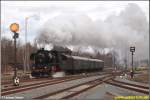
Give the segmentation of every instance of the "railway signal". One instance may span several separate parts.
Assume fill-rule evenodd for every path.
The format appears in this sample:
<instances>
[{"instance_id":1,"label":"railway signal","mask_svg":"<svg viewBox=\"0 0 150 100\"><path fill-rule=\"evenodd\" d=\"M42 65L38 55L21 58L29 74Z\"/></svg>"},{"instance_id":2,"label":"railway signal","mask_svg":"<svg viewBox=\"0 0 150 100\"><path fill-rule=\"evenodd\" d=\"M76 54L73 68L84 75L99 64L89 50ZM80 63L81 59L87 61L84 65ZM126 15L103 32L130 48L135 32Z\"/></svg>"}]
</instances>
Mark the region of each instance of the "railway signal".
<instances>
[{"instance_id":1,"label":"railway signal","mask_svg":"<svg viewBox=\"0 0 150 100\"><path fill-rule=\"evenodd\" d=\"M16 68L17 64L16 66L17 62L17 60L16 56L17 58L16 53L17 52L16 43L17 41L15 40L19 37L19 33L16 32L19 31L19 24L15 23L12 23L10 26L10 30L14 33L13 37L14 41L14 70L13 83L16 87L17 86L19 85L19 78L17 76L17 66Z\"/></svg>"},{"instance_id":2,"label":"railway signal","mask_svg":"<svg viewBox=\"0 0 150 100\"><path fill-rule=\"evenodd\" d=\"M133 46L134 47L130 47L130 52L133 52L131 53L135 52L135 47Z\"/></svg>"},{"instance_id":3,"label":"railway signal","mask_svg":"<svg viewBox=\"0 0 150 100\"><path fill-rule=\"evenodd\" d=\"M18 31L19 29L19 24L15 23L12 23L10 26L10 30L14 33Z\"/></svg>"},{"instance_id":4,"label":"railway signal","mask_svg":"<svg viewBox=\"0 0 150 100\"><path fill-rule=\"evenodd\" d=\"M132 69L131 73L131 77L132 79L134 74L133 65L133 57L135 50L135 46L131 46L133 47L130 47L130 51L132 54Z\"/></svg>"}]
</instances>

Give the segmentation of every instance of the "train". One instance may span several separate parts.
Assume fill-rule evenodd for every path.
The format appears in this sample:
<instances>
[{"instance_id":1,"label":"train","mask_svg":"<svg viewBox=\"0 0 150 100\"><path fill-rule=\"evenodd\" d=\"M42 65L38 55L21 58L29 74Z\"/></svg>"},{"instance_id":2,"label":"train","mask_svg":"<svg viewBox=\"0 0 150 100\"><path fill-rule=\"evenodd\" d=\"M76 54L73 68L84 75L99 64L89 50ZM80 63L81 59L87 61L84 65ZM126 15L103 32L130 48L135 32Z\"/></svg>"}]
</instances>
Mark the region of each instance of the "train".
<instances>
[{"instance_id":1,"label":"train","mask_svg":"<svg viewBox=\"0 0 150 100\"><path fill-rule=\"evenodd\" d=\"M31 67L31 76L35 77L52 76L52 74L56 73L57 72L63 72L67 74L85 73L86 72L102 71L104 67L104 61L97 59L93 59L85 57L75 56L71 55L71 51L68 49L58 49L54 48L51 50L46 50L43 48L40 49L36 51L38 52L33 53L30 55Z\"/></svg>"}]
</instances>

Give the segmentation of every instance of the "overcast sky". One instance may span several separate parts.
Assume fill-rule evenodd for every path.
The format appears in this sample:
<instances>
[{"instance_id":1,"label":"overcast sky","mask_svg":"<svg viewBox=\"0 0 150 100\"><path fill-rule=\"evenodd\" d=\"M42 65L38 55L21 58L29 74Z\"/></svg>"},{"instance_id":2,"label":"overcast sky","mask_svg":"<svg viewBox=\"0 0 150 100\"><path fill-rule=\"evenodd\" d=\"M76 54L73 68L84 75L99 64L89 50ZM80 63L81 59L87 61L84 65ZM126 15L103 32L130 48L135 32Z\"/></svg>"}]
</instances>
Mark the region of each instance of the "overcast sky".
<instances>
[{"instance_id":1,"label":"overcast sky","mask_svg":"<svg viewBox=\"0 0 150 100\"><path fill-rule=\"evenodd\" d=\"M40 39L47 40L48 44L51 43L59 43L62 45L66 44L69 45L81 45L84 47L90 46L94 46L100 48L116 48L120 54L123 59L126 55L126 54L130 55L129 48L133 43L136 48L136 59L142 59L149 58L149 50L148 46L149 42L149 32L148 34L149 28L148 29L149 21L149 1L69 1L12 1L1 1L1 35L6 37L12 39L13 34L9 29L9 25L15 22L19 24L20 28L19 32L20 34L19 38L23 44L25 41L25 18L29 17L28 22L28 41L33 42L35 38L39 37L39 38L45 35L45 37ZM41 31L41 35L39 35L39 31Z\"/></svg>"},{"instance_id":2,"label":"overcast sky","mask_svg":"<svg viewBox=\"0 0 150 100\"><path fill-rule=\"evenodd\" d=\"M69 1L71 2L65 1L2 1L1 4L1 22L2 36L5 36L11 39L12 35L9 29L9 25L14 22L15 22L19 23L20 27L20 37L23 41L24 39L24 35L25 31L24 26L25 28L25 18L28 17L30 17L29 21L28 19L28 40L31 41L36 37L36 34L38 27L48 20L48 19L53 18L60 15L61 14L66 13L85 14L89 16L92 20L100 20L98 19L105 20L109 15L113 14L117 14L121 11L126 7L128 3L134 3L138 5L139 5L146 15L148 22L149 20L149 5L148 1L82 1ZM31 17L29 16L33 16L35 17Z\"/></svg>"}]
</instances>

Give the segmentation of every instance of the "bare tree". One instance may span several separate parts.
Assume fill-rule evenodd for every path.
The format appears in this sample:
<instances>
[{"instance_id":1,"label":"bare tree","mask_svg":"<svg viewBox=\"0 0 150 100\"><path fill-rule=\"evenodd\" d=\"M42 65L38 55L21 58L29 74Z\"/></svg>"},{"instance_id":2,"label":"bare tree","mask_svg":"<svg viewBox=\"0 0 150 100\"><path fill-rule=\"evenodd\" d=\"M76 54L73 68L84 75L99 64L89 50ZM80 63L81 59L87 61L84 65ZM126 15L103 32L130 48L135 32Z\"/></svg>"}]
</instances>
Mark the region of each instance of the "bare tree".
<instances>
[{"instance_id":1,"label":"bare tree","mask_svg":"<svg viewBox=\"0 0 150 100\"><path fill-rule=\"evenodd\" d=\"M8 72L13 70L12 67L13 69L14 63L14 47L13 40L9 39L5 37L2 37L1 40L1 67L2 65L1 69L2 73ZM16 64L17 68L19 68L21 70L25 69L23 68L24 60L24 52L25 44L23 45L19 39L17 42L17 66ZM36 50L37 50L37 48L36 44L32 45L29 43L27 44L25 45L27 45L29 49L29 53L28 53L29 55ZM29 60L28 58L28 62L29 64Z\"/></svg>"}]
</instances>

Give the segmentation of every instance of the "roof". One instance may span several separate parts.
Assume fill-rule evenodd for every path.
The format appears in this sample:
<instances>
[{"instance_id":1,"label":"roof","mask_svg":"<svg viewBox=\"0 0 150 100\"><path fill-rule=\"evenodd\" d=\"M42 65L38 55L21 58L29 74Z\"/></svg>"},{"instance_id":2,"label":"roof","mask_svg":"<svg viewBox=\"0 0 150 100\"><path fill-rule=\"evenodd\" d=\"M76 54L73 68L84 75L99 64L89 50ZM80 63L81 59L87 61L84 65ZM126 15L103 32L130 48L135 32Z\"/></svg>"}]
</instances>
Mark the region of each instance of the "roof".
<instances>
[{"instance_id":1,"label":"roof","mask_svg":"<svg viewBox=\"0 0 150 100\"><path fill-rule=\"evenodd\" d=\"M71 53L71 50L69 48L65 47L58 46L54 46L52 50L50 51L55 51L59 52L63 53L61 52L66 53Z\"/></svg>"},{"instance_id":2,"label":"roof","mask_svg":"<svg viewBox=\"0 0 150 100\"><path fill-rule=\"evenodd\" d=\"M83 57L76 56L64 55L67 57L75 59L86 60L94 61L101 62L105 62L103 61L98 59L94 59Z\"/></svg>"}]
</instances>

